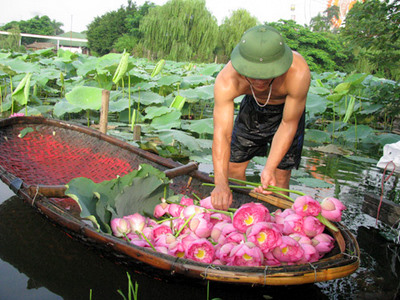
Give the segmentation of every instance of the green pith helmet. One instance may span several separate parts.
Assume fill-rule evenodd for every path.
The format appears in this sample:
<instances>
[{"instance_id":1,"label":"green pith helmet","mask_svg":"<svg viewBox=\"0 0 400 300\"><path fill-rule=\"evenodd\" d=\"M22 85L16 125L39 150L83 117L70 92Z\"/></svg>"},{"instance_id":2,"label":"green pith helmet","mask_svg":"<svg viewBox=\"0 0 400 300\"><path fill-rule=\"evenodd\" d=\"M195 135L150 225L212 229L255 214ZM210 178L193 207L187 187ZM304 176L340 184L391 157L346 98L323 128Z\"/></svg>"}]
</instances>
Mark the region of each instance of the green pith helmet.
<instances>
[{"instance_id":1,"label":"green pith helmet","mask_svg":"<svg viewBox=\"0 0 400 300\"><path fill-rule=\"evenodd\" d=\"M292 64L293 56L291 49L287 46L279 32L275 28L268 26L262 25L251 28L243 34L241 40L231 53L231 61L233 66L238 73L247 77L257 79L266 79L278 77L286 72Z\"/></svg>"}]
</instances>

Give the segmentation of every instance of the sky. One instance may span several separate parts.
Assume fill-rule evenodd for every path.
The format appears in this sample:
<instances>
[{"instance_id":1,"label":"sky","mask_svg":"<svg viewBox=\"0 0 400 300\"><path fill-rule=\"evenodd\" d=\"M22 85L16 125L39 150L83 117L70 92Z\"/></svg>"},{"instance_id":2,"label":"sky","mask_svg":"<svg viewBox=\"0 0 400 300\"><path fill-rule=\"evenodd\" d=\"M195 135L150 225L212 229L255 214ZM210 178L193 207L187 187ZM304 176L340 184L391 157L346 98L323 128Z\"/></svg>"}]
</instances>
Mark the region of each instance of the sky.
<instances>
[{"instance_id":1,"label":"sky","mask_svg":"<svg viewBox=\"0 0 400 300\"><path fill-rule=\"evenodd\" d=\"M3 5L0 11L0 26L12 21L29 20L37 15L41 16L46 15L52 20L63 23L62 29L66 32L72 31L77 32L81 32L87 29L87 27L96 17L101 16L108 12L116 10L122 6L127 6L128 0L63 0L12 0ZM310 19L326 9L328 0L206 0L206 7L217 19L219 24L234 11L240 8L246 9L250 14L258 19L261 23L278 21L280 19L292 19L292 16L300 25L309 24ZM164 5L168 0L152 0L157 5ZM133 1L137 6L141 6L146 1Z\"/></svg>"}]
</instances>

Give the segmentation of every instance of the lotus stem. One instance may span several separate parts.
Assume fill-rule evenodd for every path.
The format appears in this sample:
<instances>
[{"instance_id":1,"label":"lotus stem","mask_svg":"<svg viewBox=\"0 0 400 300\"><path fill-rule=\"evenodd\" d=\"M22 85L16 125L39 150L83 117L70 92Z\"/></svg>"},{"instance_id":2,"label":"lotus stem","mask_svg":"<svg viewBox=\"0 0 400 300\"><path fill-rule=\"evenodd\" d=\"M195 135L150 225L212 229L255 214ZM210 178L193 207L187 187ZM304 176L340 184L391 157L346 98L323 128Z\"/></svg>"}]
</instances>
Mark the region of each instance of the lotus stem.
<instances>
[{"instance_id":1,"label":"lotus stem","mask_svg":"<svg viewBox=\"0 0 400 300\"><path fill-rule=\"evenodd\" d=\"M194 216L196 214L191 215L189 218L188 218L180 229L176 232L175 237L178 237L183 229L185 228Z\"/></svg>"},{"instance_id":2,"label":"lotus stem","mask_svg":"<svg viewBox=\"0 0 400 300\"><path fill-rule=\"evenodd\" d=\"M147 243L148 241L148 243L154 251L157 251L150 241L148 239L143 233L144 232L140 232L140 233L144 240L146 240Z\"/></svg>"}]
</instances>

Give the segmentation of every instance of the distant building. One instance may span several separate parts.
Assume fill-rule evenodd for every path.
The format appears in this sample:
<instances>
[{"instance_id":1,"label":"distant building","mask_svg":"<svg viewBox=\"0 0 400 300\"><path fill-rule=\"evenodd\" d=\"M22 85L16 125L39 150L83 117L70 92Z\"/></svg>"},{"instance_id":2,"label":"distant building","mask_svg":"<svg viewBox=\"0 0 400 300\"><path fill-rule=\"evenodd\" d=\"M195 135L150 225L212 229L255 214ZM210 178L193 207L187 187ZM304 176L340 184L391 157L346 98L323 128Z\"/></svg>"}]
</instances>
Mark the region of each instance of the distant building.
<instances>
[{"instance_id":1,"label":"distant building","mask_svg":"<svg viewBox=\"0 0 400 300\"><path fill-rule=\"evenodd\" d=\"M72 39L79 39L86 40L86 34L82 33L74 32L67 32L56 36L64 38L63 40L56 40L58 41L53 40L50 42L55 43L57 43L59 48L66 50L68 50L75 53L88 54L89 54L88 43L87 41L77 41ZM69 37L72 40L68 40Z\"/></svg>"},{"instance_id":2,"label":"distant building","mask_svg":"<svg viewBox=\"0 0 400 300\"><path fill-rule=\"evenodd\" d=\"M56 50L56 45L54 43L50 42L34 42L34 43L26 45L25 48L29 50L35 51L40 50L51 48L54 48L55 52Z\"/></svg>"},{"instance_id":3,"label":"distant building","mask_svg":"<svg viewBox=\"0 0 400 300\"><path fill-rule=\"evenodd\" d=\"M42 42L36 42L29 44L25 46L27 49L35 51L44 49L53 48L55 52L59 49L69 50L74 53L89 54L88 43L87 39L85 34L81 33L73 32L69 32L54 36L46 36L40 35L26 34L22 33L21 36L26 36L38 38L45 40ZM7 33L6 31L2 33Z\"/></svg>"}]
</instances>

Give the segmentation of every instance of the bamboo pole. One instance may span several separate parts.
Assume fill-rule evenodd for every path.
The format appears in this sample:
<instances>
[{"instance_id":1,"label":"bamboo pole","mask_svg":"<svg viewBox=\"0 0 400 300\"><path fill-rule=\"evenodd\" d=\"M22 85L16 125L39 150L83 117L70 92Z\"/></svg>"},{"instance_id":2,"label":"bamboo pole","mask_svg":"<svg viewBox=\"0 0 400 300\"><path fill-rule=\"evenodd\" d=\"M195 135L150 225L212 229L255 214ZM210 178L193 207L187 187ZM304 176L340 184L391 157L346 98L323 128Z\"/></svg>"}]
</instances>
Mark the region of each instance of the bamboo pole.
<instances>
[{"instance_id":1,"label":"bamboo pole","mask_svg":"<svg viewBox=\"0 0 400 300\"><path fill-rule=\"evenodd\" d=\"M105 134L107 133L108 119L109 103L110 91L108 90L102 90L102 100L100 118L100 131Z\"/></svg>"}]
</instances>

